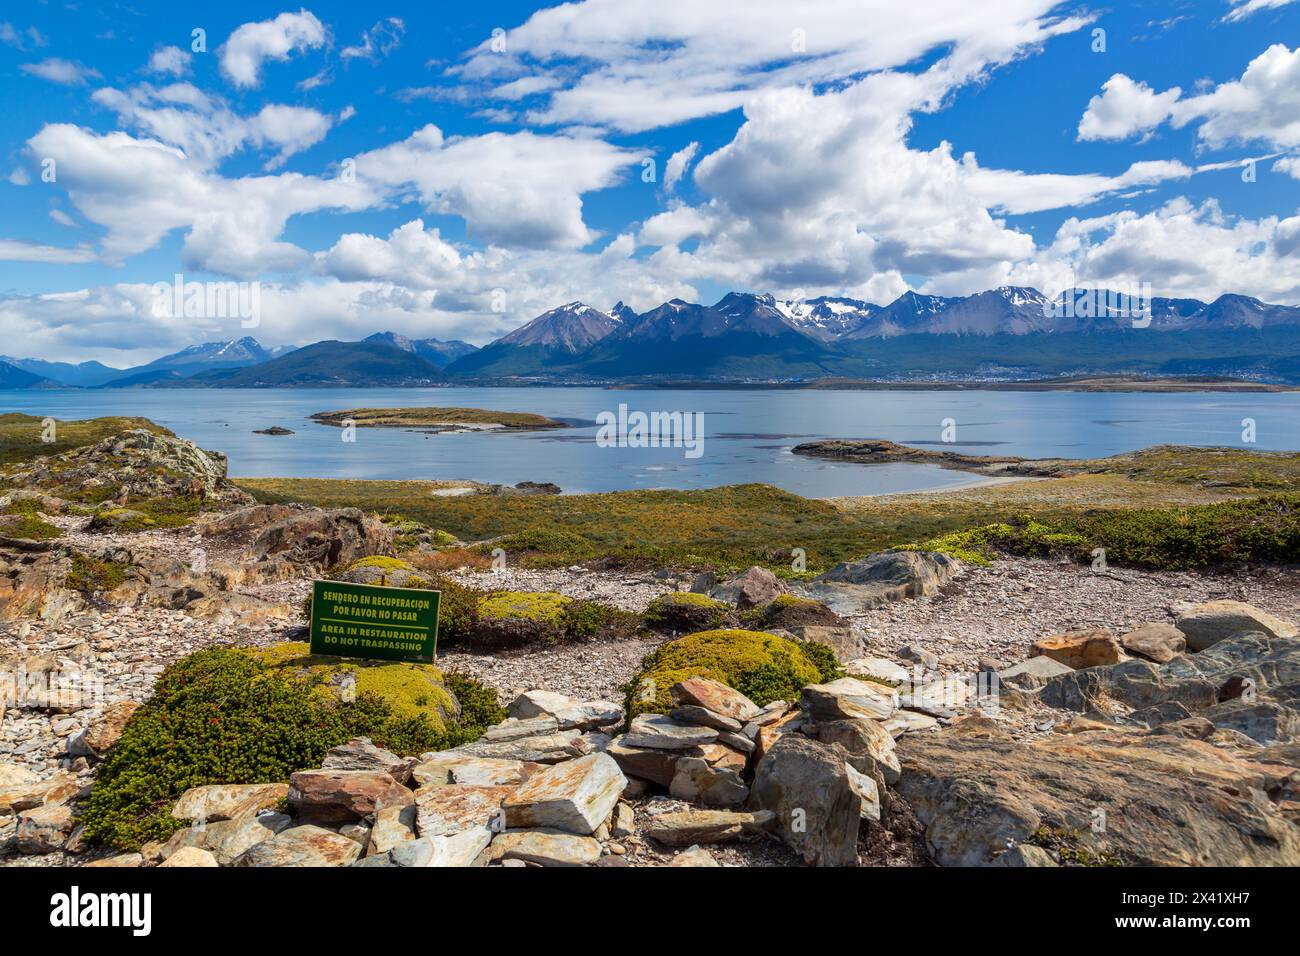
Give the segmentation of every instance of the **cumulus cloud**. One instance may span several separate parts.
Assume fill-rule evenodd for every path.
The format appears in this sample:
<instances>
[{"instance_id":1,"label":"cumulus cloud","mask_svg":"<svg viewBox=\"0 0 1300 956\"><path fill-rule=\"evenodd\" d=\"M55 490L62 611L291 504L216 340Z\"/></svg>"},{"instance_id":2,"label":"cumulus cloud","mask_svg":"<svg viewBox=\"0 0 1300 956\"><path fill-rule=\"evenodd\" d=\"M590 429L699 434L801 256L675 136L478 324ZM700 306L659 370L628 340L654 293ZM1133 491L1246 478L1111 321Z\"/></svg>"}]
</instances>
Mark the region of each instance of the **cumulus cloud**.
<instances>
[{"instance_id":1,"label":"cumulus cloud","mask_svg":"<svg viewBox=\"0 0 1300 956\"><path fill-rule=\"evenodd\" d=\"M19 67L23 72L58 84L72 86L82 85L91 79L97 78L101 75L98 71L81 64L58 58L48 58L37 63L23 64Z\"/></svg>"},{"instance_id":2,"label":"cumulus cloud","mask_svg":"<svg viewBox=\"0 0 1300 956\"><path fill-rule=\"evenodd\" d=\"M283 13L272 20L246 23L236 29L218 51L222 73L238 87L255 87L259 85L262 65L267 60L286 61L293 53L325 46L326 32L324 25L309 11L303 9L296 13Z\"/></svg>"},{"instance_id":3,"label":"cumulus cloud","mask_svg":"<svg viewBox=\"0 0 1300 956\"><path fill-rule=\"evenodd\" d=\"M357 176L388 189L412 186L429 211L463 216L475 236L491 242L527 247L580 248L598 238L582 218L582 195L613 185L626 167L641 160L642 152L621 148L600 139L559 135L545 136L529 132L446 138L437 126L428 125L412 134L408 139L356 157Z\"/></svg>"},{"instance_id":4,"label":"cumulus cloud","mask_svg":"<svg viewBox=\"0 0 1300 956\"><path fill-rule=\"evenodd\" d=\"M1079 140L1117 140L1127 138L1137 133L1148 133L1166 121L1170 116L1174 105L1182 95L1178 86L1159 94L1144 83L1135 81L1123 74L1115 74L1103 85L1101 93L1091 98L1079 123L1077 135Z\"/></svg>"},{"instance_id":5,"label":"cumulus cloud","mask_svg":"<svg viewBox=\"0 0 1300 956\"><path fill-rule=\"evenodd\" d=\"M1202 94L1184 98L1178 86L1160 94L1120 73L1111 77L1103 87L1103 92L1091 99L1079 125L1079 139L1123 139L1140 132L1147 133L1167 121L1177 128L1196 124L1198 139L1209 148L1219 148L1232 143L1262 142L1278 148L1300 147L1300 46L1293 50L1278 42L1251 60L1240 79L1227 81Z\"/></svg>"}]
</instances>

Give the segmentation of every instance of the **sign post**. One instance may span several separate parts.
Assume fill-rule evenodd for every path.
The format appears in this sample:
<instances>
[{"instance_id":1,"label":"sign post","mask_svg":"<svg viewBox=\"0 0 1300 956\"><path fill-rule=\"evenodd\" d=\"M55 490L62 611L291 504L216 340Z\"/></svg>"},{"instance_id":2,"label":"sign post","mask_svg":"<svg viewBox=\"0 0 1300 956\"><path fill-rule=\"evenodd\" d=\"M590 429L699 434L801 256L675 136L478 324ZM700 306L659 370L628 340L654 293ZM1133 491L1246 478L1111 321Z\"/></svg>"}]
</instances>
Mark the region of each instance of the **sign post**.
<instances>
[{"instance_id":1,"label":"sign post","mask_svg":"<svg viewBox=\"0 0 1300 956\"><path fill-rule=\"evenodd\" d=\"M435 655L440 592L434 591L317 580L313 584L310 630L310 646L313 654L423 663L432 663Z\"/></svg>"}]
</instances>

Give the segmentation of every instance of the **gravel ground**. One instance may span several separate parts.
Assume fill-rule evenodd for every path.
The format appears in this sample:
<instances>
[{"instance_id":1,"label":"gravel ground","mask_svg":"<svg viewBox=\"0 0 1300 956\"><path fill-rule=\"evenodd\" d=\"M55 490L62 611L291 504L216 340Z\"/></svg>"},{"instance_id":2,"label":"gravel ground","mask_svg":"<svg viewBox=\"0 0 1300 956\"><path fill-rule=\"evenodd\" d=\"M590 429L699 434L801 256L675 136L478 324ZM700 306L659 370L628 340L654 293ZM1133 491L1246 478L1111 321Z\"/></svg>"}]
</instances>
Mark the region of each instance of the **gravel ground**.
<instances>
[{"instance_id":1,"label":"gravel ground","mask_svg":"<svg viewBox=\"0 0 1300 956\"><path fill-rule=\"evenodd\" d=\"M969 670L984 656L1009 664L1027 657L1030 645L1041 638L1084 627L1108 627L1120 635L1143 623L1172 621L1181 605L1223 598L1242 600L1289 620L1300 618L1300 568L1248 569L1231 573L1149 572L1128 569L1093 572L1088 566L1046 560L1016 559L1000 561L987 568L971 568L935 596L888 605L851 618L866 633L874 655L890 657L901 647L912 643L936 654L947 668Z\"/></svg>"}]
</instances>

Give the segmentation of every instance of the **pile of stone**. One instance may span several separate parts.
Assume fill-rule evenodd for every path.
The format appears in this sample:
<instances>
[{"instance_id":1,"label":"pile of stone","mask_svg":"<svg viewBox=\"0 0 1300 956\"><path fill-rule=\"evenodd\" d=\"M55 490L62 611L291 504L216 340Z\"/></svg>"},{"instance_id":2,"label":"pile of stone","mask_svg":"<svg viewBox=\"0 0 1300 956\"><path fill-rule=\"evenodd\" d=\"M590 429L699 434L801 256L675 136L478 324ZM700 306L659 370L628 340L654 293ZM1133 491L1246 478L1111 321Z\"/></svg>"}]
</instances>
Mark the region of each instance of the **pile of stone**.
<instances>
[{"instance_id":1,"label":"pile of stone","mask_svg":"<svg viewBox=\"0 0 1300 956\"><path fill-rule=\"evenodd\" d=\"M657 815L645 831L651 838L668 846L721 842L760 832L775 835L811 865L857 865L861 822L880 822L887 805L886 787L898 783L900 772L894 738L908 729L906 721L898 722L899 694L882 683L849 677L803 688L798 706L782 700L760 707L738 691L716 681L694 676L669 688L673 707L668 715L641 714L632 721L627 733L613 739L606 751L629 778L667 789L671 796L713 808Z\"/></svg>"}]
</instances>

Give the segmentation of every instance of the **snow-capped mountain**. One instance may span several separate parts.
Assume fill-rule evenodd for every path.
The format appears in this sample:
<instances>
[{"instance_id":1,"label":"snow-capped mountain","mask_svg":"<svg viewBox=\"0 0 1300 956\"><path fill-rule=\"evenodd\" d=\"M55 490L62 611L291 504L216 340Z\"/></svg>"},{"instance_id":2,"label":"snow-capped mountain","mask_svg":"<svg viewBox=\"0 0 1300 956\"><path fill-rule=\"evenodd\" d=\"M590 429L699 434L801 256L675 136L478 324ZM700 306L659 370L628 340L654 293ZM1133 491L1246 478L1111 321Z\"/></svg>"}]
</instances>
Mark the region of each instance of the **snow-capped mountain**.
<instances>
[{"instance_id":1,"label":"snow-capped mountain","mask_svg":"<svg viewBox=\"0 0 1300 956\"><path fill-rule=\"evenodd\" d=\"M546 312L492 344L506 344L518 347L540 347L575 353L588 347L620 327L622 323L610 315L579 301L575 301Z\"/></svg>"},{"instance_id":2,"label":"snow-capped mountain","mask_svg":"<svg viewBox=\"0 0 1300 956\"><path fill-rule=\"evenodd\" d=\"M861 300L841 297L821 296L816 298L798 301L790 300L776 300L775 305L792 325L822 341L832 341L852 333L862 326L881 310L881 306Z\"/></svg>"}]
</instances>

